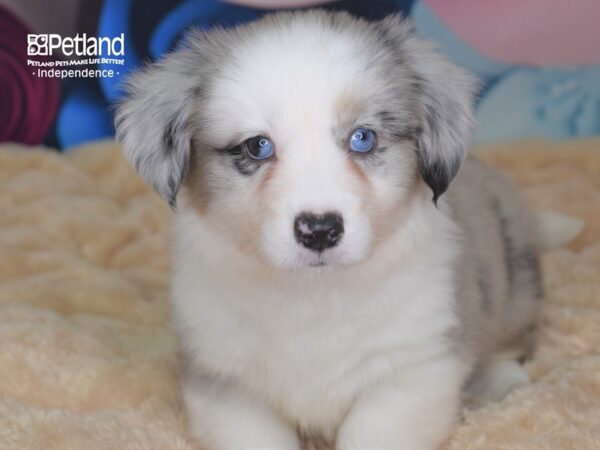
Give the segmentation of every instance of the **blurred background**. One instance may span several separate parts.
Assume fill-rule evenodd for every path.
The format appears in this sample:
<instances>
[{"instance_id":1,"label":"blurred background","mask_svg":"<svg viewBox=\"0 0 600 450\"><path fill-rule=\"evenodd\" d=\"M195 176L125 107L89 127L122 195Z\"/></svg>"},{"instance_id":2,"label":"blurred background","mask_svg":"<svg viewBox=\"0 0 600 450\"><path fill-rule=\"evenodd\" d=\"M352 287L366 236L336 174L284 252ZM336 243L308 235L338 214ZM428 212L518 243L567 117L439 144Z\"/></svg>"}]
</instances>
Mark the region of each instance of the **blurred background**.
<instances>
[{"instance_id":1,"label":"blurred background","mask_svg":"<svg viewBox=\"0 0 600 450\"><path fill-rule=\"evenodd\" d=\"M438 42L442 51L454 61L476 74L484 83L477 107L478 125L473 139L475 144L526 138L564 139L600 135L600 0L381 0L371 1L349 0L49 0L0 0L0 142L19 142L31 145L45 144L65 151L78 145L114 135L111 107L121 96L119 86L125 76L145 62L156 60L173 48L189 26L207 28L217 25L229 26L251 20L277 9L307 8L317 6L334 10L344 10L369 19L378 19L396 11L412 17L420 33ZM57 33L65 37L83 33L110 38L124 32L126 41L125 66L99 65L118 70L120 75L113 78L59 79L36 77L27 65L26 45L28 33Z\"/></svg>"}]
</instances>

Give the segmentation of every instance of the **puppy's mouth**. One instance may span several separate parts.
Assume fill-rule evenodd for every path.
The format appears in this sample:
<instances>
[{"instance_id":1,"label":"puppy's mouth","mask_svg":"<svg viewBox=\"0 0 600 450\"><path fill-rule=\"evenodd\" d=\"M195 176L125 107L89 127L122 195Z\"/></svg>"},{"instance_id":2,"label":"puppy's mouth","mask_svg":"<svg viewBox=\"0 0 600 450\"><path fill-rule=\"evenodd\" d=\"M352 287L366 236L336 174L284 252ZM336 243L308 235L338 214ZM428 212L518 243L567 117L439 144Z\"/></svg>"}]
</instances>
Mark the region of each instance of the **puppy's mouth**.
<instances>
[{"instance_id":1,"label":"puppy's mouth","mask_svg":"<svg viewBox=\"0 0 600 450\"><path fill-rule=\"evenodd\" d=\"M309 264L309 267L313 267L315 268L319 267L323 267L327 265L327 263L322 259L321 255L319 255L317 261L313 262Z\"/></svg>"},{"instance_id":2,"label":"puppy's mouth","mask_svg":"<svg viewBox=\"0 0 600 450\"><path fill-rule=\"evenodd\" d=\"M303 254L297 261L298 267L304 267L313 269L324 268L336 268L345 266L352 262L346 260L346 259L339 251L331 250L326 250L326 251L317 253Z\"/></svg>"}]
</instances>

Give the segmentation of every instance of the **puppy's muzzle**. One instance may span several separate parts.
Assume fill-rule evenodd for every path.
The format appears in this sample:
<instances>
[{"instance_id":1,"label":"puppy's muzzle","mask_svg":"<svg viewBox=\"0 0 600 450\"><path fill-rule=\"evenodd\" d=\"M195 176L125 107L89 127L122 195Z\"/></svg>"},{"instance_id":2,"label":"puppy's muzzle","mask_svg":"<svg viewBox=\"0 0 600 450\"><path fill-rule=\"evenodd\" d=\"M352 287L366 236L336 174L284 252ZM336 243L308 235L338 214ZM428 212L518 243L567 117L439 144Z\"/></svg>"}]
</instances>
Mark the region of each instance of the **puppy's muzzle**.
<instances>
[{"instance_id":1,"label":"puppy's muzzle","mask_svg":"<svg viewBox=\"0 0 600 450\"><path fill-rule=\"evenodd\" d=\"M313 251L320 252L337 245L340 241L344 233L344 228L343 219L339 214L330 212L320 215L316 215L311 213L303 212L296 217L294 224L294 230L296 241L305 247Z\"/></svg>"}]
</instances>

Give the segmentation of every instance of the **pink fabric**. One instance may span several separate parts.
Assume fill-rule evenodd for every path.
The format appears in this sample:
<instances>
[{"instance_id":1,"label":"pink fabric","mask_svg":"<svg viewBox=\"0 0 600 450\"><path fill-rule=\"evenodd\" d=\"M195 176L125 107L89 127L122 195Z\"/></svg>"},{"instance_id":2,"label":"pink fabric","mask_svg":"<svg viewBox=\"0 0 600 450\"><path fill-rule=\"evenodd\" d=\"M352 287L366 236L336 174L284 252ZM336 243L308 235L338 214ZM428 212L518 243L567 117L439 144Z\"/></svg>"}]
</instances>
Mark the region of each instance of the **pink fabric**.
<instances>
[{"instance_id":1,"label":"pink fabric","mask_svg":"<svg viewBox=\"0 0 600 450\"><path fill-rule=\"evenodd\" d=\"M59 97L59 80L51 78L40 78L32 74L36 69L27 66L27 34L32 32L27 26L8 10L0 5L0 142L5 141L19 142L32 145L39 144L45 137L54 119L58 107Z\"/></svg>"},{"instance_id":2,"label":"pink fabric","mask_svg":"<svg viewBox=\"0 0 600 450\"><path fill-rule=\"evenodd\" d=\"M503 62L513 64L549 65L572 64L600 64L600 0L423 0L439 19L470 46L484 55Z\"/></svg>"}]
</instances>

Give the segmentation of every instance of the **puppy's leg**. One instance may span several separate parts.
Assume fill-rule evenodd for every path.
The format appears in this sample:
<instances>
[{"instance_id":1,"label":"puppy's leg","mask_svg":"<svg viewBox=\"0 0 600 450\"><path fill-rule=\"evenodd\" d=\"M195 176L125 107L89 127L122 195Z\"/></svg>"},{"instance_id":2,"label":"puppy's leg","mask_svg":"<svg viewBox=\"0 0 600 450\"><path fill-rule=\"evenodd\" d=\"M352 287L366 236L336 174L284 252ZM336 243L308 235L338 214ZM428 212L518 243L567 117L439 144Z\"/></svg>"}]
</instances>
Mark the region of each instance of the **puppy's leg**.
<instances>
[{"instance_id":1,"label":"puppy's leg","mask_svg":"<svg viewBox=\"0 0 600 450\"><path fill-rule=\"evenodd\" d=\"M360 396L352 408L339 430L336 445L337 450L436 450L450 434L457 420L461 399L461 391L466 371L459 361L452 359L447 359L415 368L408 368L409 373L399 373L396 378L377 385Z\"/></svg>"},{"instance_id":2,"label":"puppy's leg","mask_svg":"<svg viewBox=\"0 0 600 450\"><path fill-rule=\"evenodd\" d=\"M234 386L212 379L185 377L182 388L184 402L187 414L189 433L196 442L201 445L203 450L299 450L301 446L295 429L280 417L265 404L238 389Z\"/></svg>"}]
</instances>

